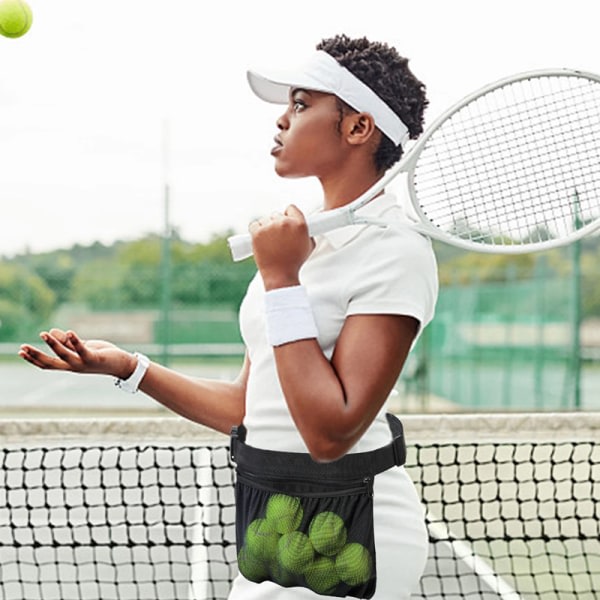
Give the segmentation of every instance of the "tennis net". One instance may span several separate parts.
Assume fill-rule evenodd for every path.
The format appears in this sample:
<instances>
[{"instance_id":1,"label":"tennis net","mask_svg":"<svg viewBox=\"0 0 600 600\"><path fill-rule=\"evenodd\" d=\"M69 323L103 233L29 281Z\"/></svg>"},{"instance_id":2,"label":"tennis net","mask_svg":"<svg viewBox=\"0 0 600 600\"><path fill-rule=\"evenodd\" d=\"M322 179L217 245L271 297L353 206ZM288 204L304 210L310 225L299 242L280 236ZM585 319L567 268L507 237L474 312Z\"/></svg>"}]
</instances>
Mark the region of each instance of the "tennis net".
<instances>
[{"instance_id":1,"label":"tennis net","mask_svg":"<svg viewBox=\"0 0 600 600\"><path fill-rule=\"evenodd\" d=\"M236 571L233 477L228 455L227 439L178 418L81 421L0 421L0 600L127 599L194 600L225 599ZM409 449L407 467L424 502L430 537L430 559L415 600L534 600L594 600L600 587L600 414L550 414L403 416Z\"/></svg>"}]
</instances>

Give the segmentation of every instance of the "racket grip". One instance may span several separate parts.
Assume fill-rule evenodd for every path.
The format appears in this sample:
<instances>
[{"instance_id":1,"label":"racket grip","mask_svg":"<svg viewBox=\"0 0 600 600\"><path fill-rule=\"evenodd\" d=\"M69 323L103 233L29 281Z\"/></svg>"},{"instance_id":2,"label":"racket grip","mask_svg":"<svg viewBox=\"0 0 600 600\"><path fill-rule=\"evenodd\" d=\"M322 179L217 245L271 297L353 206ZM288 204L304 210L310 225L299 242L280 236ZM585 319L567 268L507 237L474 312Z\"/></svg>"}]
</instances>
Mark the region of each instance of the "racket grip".
<instances>
[{"instance_id":1,"label":"racket grip","mask_svg":"<svg viewBox=\"0 0 600 600\"><path fill-rule=\"evenodd\" d=\"M233 260L237 262L248 258L253 255L251 237L249 234L238 234L228 238L228 243Z\"/></svg>"},{"instance_id":2,"label":"racket grip","mask_svg":"<svg viewBox=\"0 0 600 600\"><path fill-rule=\"evenodd\" d=\"M307 222L309 233L312 236L322 234L335 229L349 225L354 224L353 215L347 208L343 207L343 208L326 211L316 214L308 218Z\"/></svg>"},{"instance_id":3,"label":"racket grip","mask_svg":"<svg viewBox=\"0 0 600 600\"><path fill-rule=\"evenodd\" d=\"M308 231L311 236L322 234L337 228L345 226L354 223L351 212L344 208L342 209L335 209L316 214L307 219ZM253 255L251 238L250 234L238 234L228 238L228 243L233 260L237 262L248 258Z\"/></svg>"}]
</instances>

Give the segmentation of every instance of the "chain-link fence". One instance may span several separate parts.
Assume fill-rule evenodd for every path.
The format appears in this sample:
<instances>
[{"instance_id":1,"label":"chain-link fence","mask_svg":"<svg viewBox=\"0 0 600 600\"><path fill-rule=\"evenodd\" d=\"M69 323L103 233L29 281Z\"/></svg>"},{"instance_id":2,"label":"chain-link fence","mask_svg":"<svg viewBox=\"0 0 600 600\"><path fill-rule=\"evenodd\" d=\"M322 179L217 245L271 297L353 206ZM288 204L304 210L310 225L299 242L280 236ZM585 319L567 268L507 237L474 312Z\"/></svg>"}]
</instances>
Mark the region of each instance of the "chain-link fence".
<instances>
[{"instance_id":1,"label":"chain-link fence","mask_svg":"<svg viewBox=\"0 0 600 600\"><path fill-rule=\"evenodd\" d=\"M589 314L582 316L581 278L577 270L550 268L545 260L535 260L535 269L526 276L508 268L501 278L449 281L445 270L435 317L409 358L400 382L406 397L417 404L403 407L419 410L562 409L584 407L581 398L581 372L585 359L592 369L600 347L600 320ZM165 363L179 357L242 357L244 350L238 328L238 308L246 288L256 269L252 261L234 264L228 259L172 260L167 271L158 259L144 261L144 249L137 248L129 262L123 252L118 260L99 257L76 265L61 253L45 261L32 257L0 262L0 348L14 355L18 342L38 340L38 331L54 326L75 329L82 337L107 339L128 348L144 351ZM600 380L597 368L593 376Z\"/></svg>"}]
</instances>

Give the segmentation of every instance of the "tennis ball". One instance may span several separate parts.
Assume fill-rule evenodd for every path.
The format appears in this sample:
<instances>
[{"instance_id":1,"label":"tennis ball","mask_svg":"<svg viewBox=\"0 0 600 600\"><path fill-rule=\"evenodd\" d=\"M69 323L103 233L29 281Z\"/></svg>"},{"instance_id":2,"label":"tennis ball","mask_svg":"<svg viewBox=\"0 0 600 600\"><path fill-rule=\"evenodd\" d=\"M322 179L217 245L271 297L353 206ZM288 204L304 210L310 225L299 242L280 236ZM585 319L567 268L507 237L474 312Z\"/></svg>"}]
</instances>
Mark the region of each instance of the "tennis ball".
<instances>
[{"instance_id":1,"label":"tennis ball","mask_svg":"<svg viewBox=\"0 0 600 600\"><path fill-rule=\"evenodd\" d=\"M353 586L365 583L371 578L373 561L369 551L362 545L358 543L349 543L340 551L335 560L335 567L340 579L349 585Z\"/></svg>"},{"instance_id":2,"label":"tennis ball","mask_svg":"<svg viewBox=\"0 0 600 600\"><path fill-rule=\"evenodd\" d=\"M282 566L279 562L276 561L271 564L270 569L270 573L273 581L278 584L284 587L289 587L298 585L298 575L293 574Z\"/></svg>"},{"instance_id":3,"label":"tennis ball","mask_svg":"<svg viewBox=\"0 0 600 600\"><path fill-rule=\"evenodd\" d=\"M0 34L6 37L13 38L17 38L22 36L28 32L32 23L32 12L27 3L22 0L0 0Z\"/></svg>"},{"instance_id":4,"label":"tennis ball","mask_svg":"<svg viewBox=\"0 0 600 600\"><path fill-rule=\"evenodd\" d=\"M283 534L296 530L302 521L303 511L299 498L294 497L281 494L275 494L269 498L266 509L266 518L274 527L277 532Z\"/></svg>"},{"instance_id":5,"label":"tennis ball","mask_svg":"<svg viewBox=\"0 0 600 600\"><path fill-rule=\"evenodd\" d=\"M275 558L280 535L275 530L270 522L263 518L259 518L251 522L246 531L245 540L245 544L249 553L253 556L255 560L261 560L268 562Z\"/></svg>"},{"instance_id":6,"label":"tennis ball","mask_svg":"<svg viewBox=\"0 0 600 600\"><path fill-rule=\"evenodd\" d=\"M337 573L334 559L330 557L320 556L305 569L304 575L307 586L313 591L321 595L331 594L340 582L340 578Z\"/></svg>"},{"instance_id":7,"label":"tennis ball","mask_svg":"<svg viewBox=\"0 0 600 600\"><path fill-rule=\"evenodd\" d=\"M269 571L265 561L258 559L249 552L247 547L243 546L238 555L238 567L243 576L247 579L254 582L259 583L267 579L269 574Z\"/></svg>"},{"instance_id":8,"label":"tennis ball","mask_svg":"<svg viewBox=\"0 0 600 600\"><path fill-rule=\"evenodd\" d=\"M299 574L303 573L308 564L312 562L314 555L314 549L307 535L299 531L292 531L292 532L282 535L278 543L277 554L280 563L282 567L292 573Z\"/></svg>"},{"instance_id":9,"label":"tennis ball","mask_svg":"<svg viewBox=\"0 0 600 600\"><path fill-rule=\"evenodd\" d=\"M318 553L328 556L332 556L338 553L346 543L347 537L347 533L343 519L334 512L326 511L318 514L313 518L309 526L309 537L313 546Z\"/></svg>"}]
</instances>

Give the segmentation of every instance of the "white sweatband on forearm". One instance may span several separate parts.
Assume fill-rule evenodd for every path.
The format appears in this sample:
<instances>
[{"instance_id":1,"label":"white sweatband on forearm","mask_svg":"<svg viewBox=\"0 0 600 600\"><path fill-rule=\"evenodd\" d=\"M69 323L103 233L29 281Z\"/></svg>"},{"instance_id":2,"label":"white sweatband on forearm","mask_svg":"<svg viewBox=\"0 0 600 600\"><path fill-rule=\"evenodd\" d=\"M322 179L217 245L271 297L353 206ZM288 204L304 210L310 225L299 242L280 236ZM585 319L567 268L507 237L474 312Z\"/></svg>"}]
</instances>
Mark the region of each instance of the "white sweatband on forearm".
<instances>
[{"instance_id":1,"label":"white sweatband on forearm","mask_svg":"<svg viewBox=\"0 0 600 600\"><path fill-rule=\"evenodd\" d=\"M265 308L267 337L271 346L278 346L300 340L315 338L319 335L306 290L302 285L289 287L270 290L265 293Z\"/></svg>"}]
</instances>

